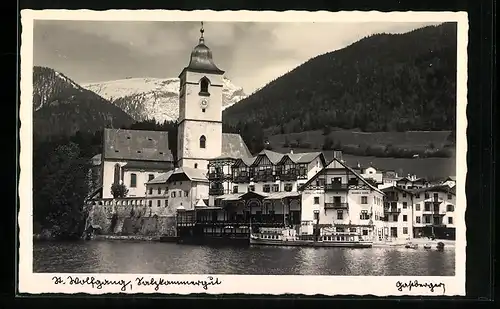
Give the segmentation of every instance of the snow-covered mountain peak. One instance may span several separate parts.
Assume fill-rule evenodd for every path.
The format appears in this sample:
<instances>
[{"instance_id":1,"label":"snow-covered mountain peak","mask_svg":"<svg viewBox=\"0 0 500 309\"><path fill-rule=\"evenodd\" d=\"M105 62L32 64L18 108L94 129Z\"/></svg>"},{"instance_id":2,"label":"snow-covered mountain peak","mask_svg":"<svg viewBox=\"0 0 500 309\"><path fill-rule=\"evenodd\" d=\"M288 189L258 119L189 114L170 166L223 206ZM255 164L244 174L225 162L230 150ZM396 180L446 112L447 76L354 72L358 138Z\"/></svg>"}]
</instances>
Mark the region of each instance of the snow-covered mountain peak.
<instances>
[{"instance_id":1,"label":"snow-covered mountain peak","mask_svg":"<svg viewBox=\"0 0 500 309\"><path fill-rule=\"evenodd\" d=\"M132 117L138 121L149 119L154 119L160 122L175 120L178 118L179 108L179 94L180 82L178 78L165 78L167 79L146 77L147 78L129 78L117 80L93 83L84 84L83 87L96 93L122 109ZM246 95L241 87L234 85L227 77L223 77L223 107L224 109L235 104L246 97Z\"/></svg>"}]
</instances>

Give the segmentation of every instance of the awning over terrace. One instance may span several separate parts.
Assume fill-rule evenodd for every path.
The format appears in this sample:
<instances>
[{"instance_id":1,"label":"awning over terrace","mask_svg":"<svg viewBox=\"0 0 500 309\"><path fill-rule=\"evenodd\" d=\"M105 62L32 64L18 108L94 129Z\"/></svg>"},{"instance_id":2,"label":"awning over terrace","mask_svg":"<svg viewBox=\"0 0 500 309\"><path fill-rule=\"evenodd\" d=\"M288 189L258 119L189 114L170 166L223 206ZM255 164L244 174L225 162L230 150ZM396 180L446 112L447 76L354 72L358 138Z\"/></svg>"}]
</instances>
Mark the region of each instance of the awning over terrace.
<instances>
[{"instance_id":1,"label":"awning over terrace","mask_svg":"<svg viewBox=\"0 0 500 309\"><path fill-rule=\"evenodd\" d=\"M296 192L275 192L277 193L273 193L263 199L266 200L280 200L286 198L295 198L300 197L300 193Z\"/></svg>"}]
</instances>

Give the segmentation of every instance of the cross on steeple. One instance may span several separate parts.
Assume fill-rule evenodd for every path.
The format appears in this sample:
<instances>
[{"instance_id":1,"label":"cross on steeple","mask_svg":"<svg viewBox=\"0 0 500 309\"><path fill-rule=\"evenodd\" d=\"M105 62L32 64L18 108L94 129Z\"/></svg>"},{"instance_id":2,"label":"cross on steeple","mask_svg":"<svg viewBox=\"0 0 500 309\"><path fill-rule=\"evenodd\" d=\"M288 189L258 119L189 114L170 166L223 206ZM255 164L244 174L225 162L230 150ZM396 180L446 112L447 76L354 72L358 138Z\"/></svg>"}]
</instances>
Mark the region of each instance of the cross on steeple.
<instances>
[{"instance_id":1,"label":"cross on steeple","mask_svg":"<svg viewBox=\"0 0 500 309\"><path fill-rule=\"evenodd\" d=\"M204 34L203 21L201 21L201 26L200 31L201 35L199 41L200 44L203 44L204 42Z\"/></svg>"}]
</instances>

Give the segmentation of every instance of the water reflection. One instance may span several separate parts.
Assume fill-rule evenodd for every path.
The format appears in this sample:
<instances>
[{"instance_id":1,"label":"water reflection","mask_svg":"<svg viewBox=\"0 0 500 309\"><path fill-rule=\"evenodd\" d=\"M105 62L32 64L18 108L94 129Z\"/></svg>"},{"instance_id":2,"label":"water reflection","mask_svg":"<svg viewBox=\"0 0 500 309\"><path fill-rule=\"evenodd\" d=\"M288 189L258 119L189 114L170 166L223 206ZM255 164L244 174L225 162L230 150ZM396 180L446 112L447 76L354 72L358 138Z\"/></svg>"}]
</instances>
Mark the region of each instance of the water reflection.
<instances>
[{"instance_id":1,"label":"water reflection","mask_svg":"<svg viewBox=\"0 0 500 309\"><path fill-rule=\"evenodd\" d=\"M194 246L163 243L132 241L91 241L72 243L34 243L34 272L47 272L106 273L177 273L200 274L285 275L351 275L355 276L378 275L395 276L399 275L426 276L453 276L455 267L455 250L446 250L444 252L393 248L351 249L337 248L308 248L261 246L241 247L228 247Z\"/></svg>"}]
</instances>

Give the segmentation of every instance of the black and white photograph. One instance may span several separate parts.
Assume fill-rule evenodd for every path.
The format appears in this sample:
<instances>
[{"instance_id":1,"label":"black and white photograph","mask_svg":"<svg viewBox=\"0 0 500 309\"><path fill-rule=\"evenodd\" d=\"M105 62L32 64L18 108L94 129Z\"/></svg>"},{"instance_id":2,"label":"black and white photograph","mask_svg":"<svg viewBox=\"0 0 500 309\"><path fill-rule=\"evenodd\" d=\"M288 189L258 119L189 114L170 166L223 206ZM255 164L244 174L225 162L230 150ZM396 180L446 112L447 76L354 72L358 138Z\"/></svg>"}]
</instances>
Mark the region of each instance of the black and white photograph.
<instances>
[{"instance_id":1,"label":"black and white photograph","mask_svg":"<svg viewBox=\"0 0 500 309\"><path fill-rule=\"evenodd\" d=\"M465 295L466 195L467 14L446 12L277 12L122 10L106 11L22 10L21 69L19 220L20 235L19 290L28 293L153 293L176 294L211 293L361 295Z\"/></svg>"}]
</instances>

